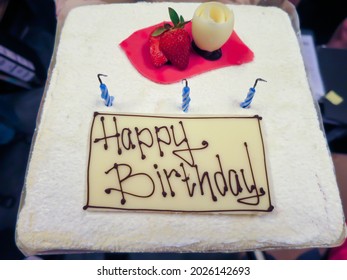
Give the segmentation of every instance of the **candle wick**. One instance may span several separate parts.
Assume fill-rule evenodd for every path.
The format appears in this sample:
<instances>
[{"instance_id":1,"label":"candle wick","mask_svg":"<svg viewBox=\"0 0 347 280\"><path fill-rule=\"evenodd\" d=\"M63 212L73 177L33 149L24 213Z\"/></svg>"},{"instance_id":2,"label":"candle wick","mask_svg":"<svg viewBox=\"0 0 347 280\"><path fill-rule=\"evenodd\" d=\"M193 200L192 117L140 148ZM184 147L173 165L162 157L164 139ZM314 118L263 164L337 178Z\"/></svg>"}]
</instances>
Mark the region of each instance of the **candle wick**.
<instances>
[{"instance_id":1,"label":"candle wick","mask_svg":"<svg viewBox=\"0 0 347 280\"><path fill-rule=\"evenodd\" d=\"M107 77L107 75L102 74L98 74L97 76L100 83L101 84L103 84L101 78L100 77L102 76Z\"/></svg>"},{"instance_id":2,"label":"candle wick","mask_svg":"<svg viewBox=\"0 0 347 280\"><path fill-rule=\"evenodd\" d=\"M257 78L255 81L255 84L254 82L253 88L257 87L256 86L258 81L260 81L267 82L267 81L261 78Z\"/></svg>"}]
</instances>

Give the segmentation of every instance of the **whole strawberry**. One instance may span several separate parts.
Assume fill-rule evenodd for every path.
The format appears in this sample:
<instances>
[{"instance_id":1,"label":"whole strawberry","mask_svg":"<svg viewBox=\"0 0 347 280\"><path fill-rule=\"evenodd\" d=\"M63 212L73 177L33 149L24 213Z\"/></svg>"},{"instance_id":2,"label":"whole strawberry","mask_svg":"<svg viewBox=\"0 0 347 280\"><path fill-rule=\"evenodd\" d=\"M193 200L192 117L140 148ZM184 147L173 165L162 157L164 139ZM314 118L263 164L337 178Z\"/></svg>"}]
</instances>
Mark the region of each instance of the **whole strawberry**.
<instances>
[{"instance_id":1,"label":"whole strawberry","mask_svg":"<svg viewBox=\"0 0 347 280\"><path fill-rule=\"evenodd\" d=\"M189 63L190 51L191 42L189 34L183 29L173 29L164 33L161 38L159 46L161 50L168 60L175 66L179 69L182 70L186 69Z\"/></svg>"},{"instance_id":2,"label":"whole strawberry","mask_svg":"<svg viewBox=\"0 0 347 280\"><path fill-rule=\"evenodd\" d=\"M183 17L178 15L174 9L169 8L169 13L173 26L166 24L153 32L152 36L159 36L159 47L162 52L167 59L175 66L182 71L188 67L191 49L191 39L189 33L183 28L187 22L184 21Z\"/></svg>"}]
</instances>

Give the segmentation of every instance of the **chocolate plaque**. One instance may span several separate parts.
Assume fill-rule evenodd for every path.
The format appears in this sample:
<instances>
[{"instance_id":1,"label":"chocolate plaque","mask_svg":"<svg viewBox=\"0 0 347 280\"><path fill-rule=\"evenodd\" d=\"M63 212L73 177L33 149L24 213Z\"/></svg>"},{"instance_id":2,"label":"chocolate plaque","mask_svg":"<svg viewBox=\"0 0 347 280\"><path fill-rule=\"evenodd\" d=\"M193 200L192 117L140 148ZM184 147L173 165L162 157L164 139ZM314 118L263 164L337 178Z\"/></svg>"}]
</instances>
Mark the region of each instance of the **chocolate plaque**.
<instances>
[{"instance_id":1,"label":"chocolate plaque","mask_svg":"<svg viewBox=\"0 0 347 280\"><path fill-rule=\"evenodd\" d=\"M166 116L99 113L95 111L91 129L87 184L87 201L84 209L148 211L185 212L244 212L249 213L273 211L271 202L263 136L261 128L262 117L258 116L245 117L225 116Z\"/></svg>"}]
</instances>

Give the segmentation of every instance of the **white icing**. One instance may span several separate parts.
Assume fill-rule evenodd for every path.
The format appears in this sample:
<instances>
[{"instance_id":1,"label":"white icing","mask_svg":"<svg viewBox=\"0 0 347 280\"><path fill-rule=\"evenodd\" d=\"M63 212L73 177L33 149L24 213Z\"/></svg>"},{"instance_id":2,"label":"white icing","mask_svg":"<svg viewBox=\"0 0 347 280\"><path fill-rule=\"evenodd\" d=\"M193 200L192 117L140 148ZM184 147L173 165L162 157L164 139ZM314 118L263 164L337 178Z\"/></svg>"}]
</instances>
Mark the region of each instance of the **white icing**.
<instances>
[{"instance_id":1,"label":"white icing","mask_svg":"<svg viewBox=\"0 0 347 280\"><path fill-rule=\"evenodd\" d=\"M157 4L140 3L128 5L124 4L89 6L74 9L67 18L60 40L55 65L43 106L42 115L25 183L25 195L17 226L17 243L25 254L59 250L102 251L235 251L262 248L330 246L341 243L344 234L344 219L331 159L319 123L308 85L298 43L287 15L279 9L243 6L233 6L236 32L255 54L254 62L238 66L228 67L200 75L190 79L191 99L189 114L206 114L261 115L263 119L274 209L273 213L262 215L224 215L112 212L92 212L81 210L86 201L86 178L89 132L94 111L113 112L169 114L183 114L180 109L182 84L161 85L153 83L140 75L129 62L118 44L136 30L165 20L168 5L172 7L187 19L191 18L198 4L161 3ZM99 83L96 77L98 73L108 74L103 80L115 100L113 107L105 107L100 95ZM246 96L255 79L261 77L269 82L259 84L250 109L243 109L238 105ZM135 15L142 20L133 20Z\"/></svg>"}]
</instances>

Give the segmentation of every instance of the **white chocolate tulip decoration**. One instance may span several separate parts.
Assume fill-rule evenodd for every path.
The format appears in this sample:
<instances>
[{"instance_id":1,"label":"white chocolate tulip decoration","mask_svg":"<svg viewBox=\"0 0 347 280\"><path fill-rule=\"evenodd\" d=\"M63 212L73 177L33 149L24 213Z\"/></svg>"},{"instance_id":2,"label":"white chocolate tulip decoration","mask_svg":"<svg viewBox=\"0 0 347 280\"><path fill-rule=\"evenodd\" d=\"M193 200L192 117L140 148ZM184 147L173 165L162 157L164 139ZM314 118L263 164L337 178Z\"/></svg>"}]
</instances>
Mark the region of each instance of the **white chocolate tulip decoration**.
<instances>
[{"instance_id":1,"label":"white chocolate tulip decoration","mask_svg":"<svg viewBox=\"0 0 347 280\"><path fill-rule=\"evenodd\" d=\"M229 38L232 33L234 25L234 15L232 11L225 5L219 2L207 2L200 5L196 10L193 17L192 22L192 35L195 43L200 49L211 52L217 50L222 47Z\"/></svg>"}]
</instances>

